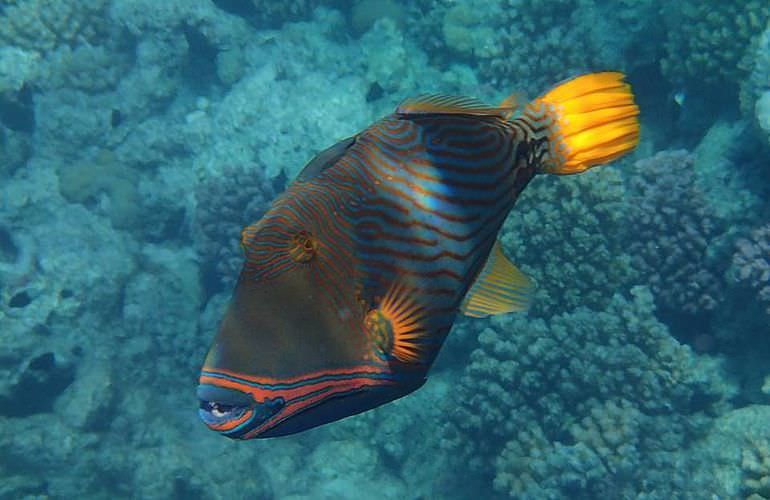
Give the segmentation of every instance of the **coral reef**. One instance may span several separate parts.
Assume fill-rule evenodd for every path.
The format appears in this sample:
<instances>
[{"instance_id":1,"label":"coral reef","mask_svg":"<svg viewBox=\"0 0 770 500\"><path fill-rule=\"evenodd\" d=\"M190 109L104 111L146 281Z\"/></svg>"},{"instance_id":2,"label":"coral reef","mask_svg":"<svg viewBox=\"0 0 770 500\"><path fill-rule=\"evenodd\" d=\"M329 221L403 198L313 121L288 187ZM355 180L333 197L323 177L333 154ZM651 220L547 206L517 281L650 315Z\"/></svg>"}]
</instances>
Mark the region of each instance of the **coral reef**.
<instances>
[{"instance_id":1,"label":"coral reef","mask_svg":"<svg viewBox=\"0 0 770 500\"><path fill-rule=\"evenodd\" d=\"M644 274L644 283L649 283L659 304L669 309L693 314L714 309L721 302L724 289L722 260L718 259L714 243L723 230L718 219L710 213L703 195L695 182L694 157L684 150L661 152L650 158L637 161L629 181L629 222L633 237L627 248L633 257L634 267Z\"/></svg>"},{"instance_id":2,"label":"coral reef","mask_svg":"<svg viewBox=\"0 0 770 500\"><path fill-rule=\"evenodd\" d=\"M424 47L434 61L441 63L459 56L478 70L479 80L504 92L516 89L535 95L556 81L594 67L609 67L620 68L644 65L656 60L655 47L650 41L655 40L657 3L652 0L608 3L570 0L524 2L517 0L487 2L476 0L453 2L420 0L415 3L419 12L407 19L406 31ZM626 52L635 54L633 58L624 57Z\"/></svg>"},{"instance_id":3,"label":"coral reef","mask_svg":"<svg viewBox=\"0 0 770 500\"><path fill-rule=\"evenodd\" d=\"M494 469L494 486L515 498L556 498L567 495L576 498L596 498L611 493L638 491L643 482L648 491L659 488L661 492L689 478L680 463L691 441L705 431L710 415L721 411L724 399L733 391L717 375L709 361L697 358L688 348L678 344L654 315L653 296L647 288L634 288L630 300L616 295L606 309L600 312L583 309L553 317L550 321L530 320L520 317L493 319L493 326L479 335L479 348L472 353L470 363L461 379L445 431L444 446L462 461L466 460L477 473L488 474ZM673 479L670 474L675 468L679 472Z\"/></svg>"},{"instance_id":4,"label":"coral reef","mask_svg":"<svg viewBox=\"0 0 770 500\"><path fill-rule=\"evenodd\" d=\"M250 0L254 7L254 14L260 26L272 27L276 27L285 22L290 21L298 21L308 17L315 8L325 4L334 3L327 0L295 0L276 2L269 0Z\"/></svg>"},{"instance_id":5,"label":"coral reef","mask_svg":"<svg viewBox=\"0 0 770 500\"><path fill-rule=\"evenodd\" d=\"M757 122L762 129L770 135L770 90L763 93L756 101L756 116Z\"/></svg>"},{"instance_id":6,"label":"coral reef","mask_svg":"<svg viewBox=\"0 0 770 500\"><path fill-rule=\"evenodd\" d=\"M770 224L753 230L748 238L739 239L736 244L736 250L732 260L732 271L731 275L738 284L752 289L755 293L756 300L765 307L766 312L770 316Z\"/></svg>"},{"instance_id":7,"label":"coral reef","mask_svg":"<svg viewBox=\"0 0 770 500\"><path fill-rule=\"evenodd\" d=\"M770 141L770 30L767 1L663 2L656 0L411 0L405 1L269 0L0 0L0 449L0 498L222 498L236 495L254 498L678 498L707 493L721 498L768 497L769 418L768 403L767 337L770 294L767 155L756 146ZM272 199L316 152L361 129L409 95L427 92L473 95L495 104L516 88L534 94L580 70L625 69L639 95L645 132L637 161L569 177L540 176L525 190L500 236L510 256L539 286L530 313L457 322L424 388L403 399L329 426L278 440L234 443L208 431L197 419L196 374L240 267L239 231L260 216ZM713 103L740 85L743 119ZM686 340L709 335L718 348L696 354L669 333ZM671 92L682 89L703 94L671 104ZM676 111L652 121L651 115L669 106ZM665 83L656 72L661 54Z\"/></svg>"},{"instance_id":8,"label":"coral reef","mask_svg":"<svg viewBox=\"0 0 770 500\"><path fill-rule=\"evenodd\" d=\"M133 338L145 338L148 343L144 348L152 351L160 358L169 361L154 367L153 371L143 370L132 377L137 381L158 379L171 380L175 378L194 377L205 352L205 336L199 335L197 314L202 306L203 294L197 261L191 249L183 250L146 244L137 258L137 272L132 275L124 287L122 305L122 321L124 325L124 335Z\"/></svg>"},{"instance_id":9,"label":"coral reef","mask_svg":"<svg viewBox=\"0 0 770 500\"><path fill-rule=\"evenodd\" d=\"M22 0L6 7L0 13L0 40L10 45L29 50L44 51L51 50L60 45L94 41L106 35L104 25L101 21L106 4L105 0L92 1L82 5L78 3L52 0Z\"/></svg>"},{"instance_id":10,"label":"coral reef","mask_svg":"<svg viewBox=\"0 0 770 500\"><path fill-rule=\"evenodd\" d=\"M744 470L744 491L748 500L757 500L770 498L770 441L765 440L751 442L750 446L743 449L742 454L741 468Z\"/></svg>"},{"instance_id":11,"label":"coral reef","mask_svg":"<svg viewBox=\"0 0 770 500\"><path fill-rule=\"evenodd\" d=\"M533 94L541 91L552 83L591 66L594 50L589 30L585 29L589 24L572 22L570 18L577 18L577 2L573 0L523 2L516 5L506 6L499 4L492 8L483 2L478 5L452 7L446 14L444 33L447 45L460 51L469 51L472 43L474 57L478 58L480 79L494 86L511 85ZM541 55L536 58L529 57L535 50ZM565 12L574 13L568 18L564 17Z\"/></svg>"},{"instance_id":12,"label":"coral reef","mask_svg":"<svg viewBox=\"0 0 770 500\"><path fill-rule=\"evenodd\" d=\"M392 0L359 0L352 6L350 17L350 22L354 33L363 34L366 32L379 20L387 18L399 26L403 24L406 13L404 7Z\"/></svg>"},{"instance_id":13,"label":"coral reef","mask_svg":"<svg viewBox=\"0 0 770 500\"><path fill-rule=\"evenodd\" d=\"M708 213L720 221L732 221L725 229L731 236L744 226L751 225L761 211L762 197L761 180L762 158L750 153L757 144L746 121L742 120L733 122L720 120L712 124L703 136L694 151L693 173L700 201L705 204Z\"/></svg>"},{"instance_id":14,"label":"coral reef","mask_svg":"<svg viewBox=\"0 0 770 500\"><path fill-rule=\"evenodd\" d=\"M0 47L0 94L12 91L19 91L26 81L34 79L39 69L40 59L39 54L12 46Z\"/></svg>"},{"instance_id":15,"label":"coral reef","mask_svg":"<svg viewBox=\"0 0 770 500\"><path fill-rule=\"evenodd\" d=\"M108 4L105 0L92 1L82 5L71 2L51 0L22 0L6 7L0 13L0 41L7 43L0 54L0 94L10 86L18 89L25 83L41 88L76 88L94 92L104 90L115 85L127 63L127 57L116 49L124 38L115 31L113 25L105 21ZM9 74L13 79L8 82Z\"/></svg>"},{"instance_id":16,"label":"coral reef","mask_svg":"<svg viewBox=\"0 0 770 500\"><path fill-rule=\"evenodd\" d=\"M502 230L501 239L516 264L537 283L537 288L532 313L545 316L580 306L602 308L615 291L622 291L635 282L636 271L631 264L631 257L625 252L627 245L625 189L620 173L611 167L588 171L583 175L566 178L548 177L536 178L525 190Z\"/></svg>"},{"instance_id":17,"label":"coral reef","mask_svg":"<svg viewBox=\"0 0 770 500\"><path fill-rule=\"evenodd\" d=\"M770 18L770 5L758 0L740 0L729 2L689 0L681 3L664 3L664 19L668 25L667 38L665 45L666 55L660 62L665 75L673 82L680 84L686 81L704 82L713 84L728 83L736 85L748 74L746 58L748 49L752 46Z\"/></svg>"},{"instance_id":18,"label":"coral reef","mask_svg":"<svg viewBox=\"0 0 770 500\"><path fill-rule=\"evenodd\" d=\"M233 285L242 265L242 252L240 248L240 233L243 228L258 220L267 208L277 192L263 174L264 169L257 165L246 167L225 166L220 176L206 178L197 184L195 192L196 206L193 226L195 244L205 274L211 274L216 285L210 287L216 289L221 286L228 290Z\"/></svg>"},{"instance_id":19,"label":"coral reef","mask_svg":"<svg viewBox=\"0 0 770 500\"><path fill-rule=\"evenodd\" d=\"M130 168L122 167L116 162L113 154L108 151L104 150L99 152L93 162L85 162L63 168L59 173L59 189L63 197L70 202L96 206L107 214L115 228L122 229L130 228L136 224L141 214L141 199L138 192L138 173ZM101 199L101 195L106 195L106 199Z\"/></svg>"},{"instance_id":20,"label":"coral reef","mask_svg":"<svg viewBox=\"0 0 770 500\"><path fill-rule=\"evenodd\" d=\"M266 33L254 38L244 50L243 56L251 71L238 81L214 109L194 111L187 116L189 130L195 134L195 167L200 175L219 175L225 157L230 165L261 164L270 180L284 175L291 179L315 153L329 146L331 142L348 136L366 125L368 116L349 111L366 109L365 98L367 87L361 74L353 74L350 68L351 59L361 65L360 52L341 46L330 40L336 30L344 29L344 18L337 12L318 10L313 23L288 23L281 34ZM332 77L321 73L321 67L325 69ZM344 93L336 92L340 88L347 89ZM331 96L325 100L318 96Z\"/></svg>"},{"instance_id":21,"label":"coral reef","mask_svg":"<svg viewBox=\"0 0 770 500\"><path fill-rule=\"evenodd\" d=\"M28 160L32 153L31 139L27 134L21 133L7 128L0 125L0 175L10 175L14 172Z\"/></svg>"},{"instance_id":22,"label":"coral reef","mask_svg":"<svg viewBox=\"0 0 770 500\"><path fill-rule=\"evenodd\" d=\"M756 500L768 497L768 479L770 471L770 450L768 446L770 439L767 422L770 417L770 405L750 405L743 408L733 410L714 420L712 425L706 436L693 446L691 453L703 460L706 467L692 472L691 488L700 483L708 475L713 485L711 492L718 493L721 498L749 498Z\"/></svg>"},{"instance_id":23,"label":"coral reef","mask_svg":"<svg viewBox=\"0 0 770 500\"><path fill-rule=\"evenodd\" d=\"M1 198L7 211L0 233L3 251L0 260L0 329L3 333L3 346L13 346L2 350L2 380L0 397L8 403L2 406L12 416L36 414L50 412L53 405L68 386L76 381L75 370L85 354L96 362L100 355L100 349L91 337L94 332L106 328L101 315L113 313L120 299L118 293L134 269L131 240L113 230L109 223L79 205L69 205L60 201L52 204L51 197L56 191L56 174L33 161L23 174L3 184ZM71 223L76 220L83 226Z\"/></svg>"},{"instance_id":24,"label":"coral reef","mask_svg":"<svg viewBox=\"0 0 770 500\"><path fill-rule=\"evenodd\" d=\"M770 19L765 30L757 39L755 46L747 55L748 63L751 69L749 76L741 82L740 94L742 109L745 116L754 116L761 132L770 144Z\"/></svg>"}]
</instances>

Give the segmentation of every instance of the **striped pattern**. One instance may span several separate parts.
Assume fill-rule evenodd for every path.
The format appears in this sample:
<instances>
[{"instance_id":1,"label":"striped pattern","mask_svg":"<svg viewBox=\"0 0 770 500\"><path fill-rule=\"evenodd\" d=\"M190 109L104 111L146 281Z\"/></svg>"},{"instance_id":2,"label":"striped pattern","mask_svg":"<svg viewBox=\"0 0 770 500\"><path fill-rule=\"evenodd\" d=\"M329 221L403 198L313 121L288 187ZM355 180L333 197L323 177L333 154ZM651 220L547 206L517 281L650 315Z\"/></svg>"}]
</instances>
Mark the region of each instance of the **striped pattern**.
<instances>
[{"instance_id":1,"label":"striped pattern","mask_svg":"<svg viewBox=\"0 0 770 500\"><path fill-rule=\"evenodd\" d=\"M257 283L267 281L283 273L291 271L308 273L319 295L330 298L332 307L341 309L354 307L348 296L348 283L356 277L355 267L351 259L353 249L351 240L352 226L346 218L334 216L345 211L343 204L354 194L351 188L340 184L332 189L315 180L310 182L295 182L274 203L272 207L258 223L245 229L242 235L242 245L246 258L241 278ZM296 246L301 243L305 243L309 240L313 247L313 258L302 258L308 255Z\"/></svg>"},{"instance_id":2,"label":"striped pattern","mask_svg":"<svg viewBox=\"0 0 770 500\"><path fill-rule=\"evenodd\" d=\"M517 194L534 174L534 166L519 160L530 148L521 146L521 134L503 118L457 114L419 114L407 116L394 115L377 123L362 133L335 168L348 173L366 187L359 202L351 207L347 220L353 230L352 239L364 296L374 308L395 281L406 281L411 291L410 296L426 319L423 328L428 332L416 340L427 344L416 349L426 354L420 359L427 364L431 362L453 322L461 300L486 260L501 225L515 201Z\"/></svg>"},{"instance_id":3,"label":"striped pattern","mask_svg":"<svg viewBox=\"0 0 770 500\"><path fill-rule=\"evenodd\" d=\"M472 97L460 96L424 94L404 100L396 109L395 113L401 115L428 114L438 114L457 113L469 115L507 117L515 108L515 103L506 99L503 107L496 107L490 106Z\"/></svg>"},{"instance_id":4,"label":"striped pattern","mask_svg":"<svg viewBox=\"0 0 770 500\"><path fill-rule=\"evenodd\" d=\"M334 164L293 183L259 222L243 231L242 243L247 259L240 279L270 287L271 280L289 272L306 273L322 307L346 312L338 315L342 324L330 329L330 343L360 343L363 348L356 363L341 365L333 349L326 351L328 369L290 380L227 371L227 367L206 364L200 382L251 394L255 401L285 401L283 409L262 422L257 411L233 421L219 430L230 437L245 439L297 432L295 417L314 407L323 407L320 419L334 420L387 402L414 390L423 380L458 312L462 299L486 262L500 228L518 194L534 175L537 165L530 162L534 148L528 137L503 117L456 114L423 114L403 116L395 113L366 129ZM302 366L291 366L286 372L301 372ZM385 327L382 331L366 331L379 324ZM391 346L391 353L382 353L383 344ZM291 314L291 303L286 310L275 314ZM380 311L382 318L372 315L372 311Z\"/></svg>"},{"instance_id":5,"label":"striped pattern","mask_svg":"<svg viewBox=\"0 0 770 500\"><path fill-rule=\"evenodd\" d=\"M638 138L637 108L621 73L599 73L569 80L527 105L512 119L518 100L512 96L496 109L467 98L425 96L405 101L393 114L317 155L259 223L243 230L242 244L247 258L235 293L202 371L200 395L224 398L222 406L207 400L200 410L203 420L227 436L244 439L289 434L364 411L418 389L460 309L474 317L525 308L531 285L497 249L492 252L500 228L519 194L538 171L569 175L610 160L633 148ZM228 405L228 401L242 402L254 400L242 407ZM475 281L473 293L463 302Z\"/></svg>"},{"instance_id":6,"label":"striped pattern","mask_svg":"<svg viewBox=\"0 0 770 500\"><path fill-rule=\"evenodd\" d=\"M291 379L279 380L260 377L250 377L224 370L204 370L200 377L200 383L236 390L250 395L257 401L279 400L283 402L282 410L271 417L259 422L251 422L256 413L252 410L247 411L243 416L227 424L226 428L216 429L232 438L239 439L251 439L278 425L289 418L330 398L350 395L367 388L395 386L399 381L391 375L383 373L379 367L364 366L349 370L331 370L321 373L311 373L305 376Z\"/></svg>"},{"instance_id":7,"label":"striped pattern","mask_svg":"<svg viewBox=\"0 0 770 500\"><path fill-rule=\"evenodd\" d=\"M526 134L501 117L458 114L423 114L405 115L393 114L363 131L336 164L310 179L294 182L259 223L243 231L243 246L248 260L242 276L258 282L292 270L302 269L312 274L312 281L335 308L357 312L349 317L353 335L366 335L362 319L369 309L377 307L396 280L408 285L414 305L426 320L416 350L424 354L419 361L429 365L449 330L464 296L487 259L500 227L519 193L535 173L535 147ZM296 234L304 230L315 237L317 257L305 263L292 258L291 246Z\"/></svg>"}]
</instances>

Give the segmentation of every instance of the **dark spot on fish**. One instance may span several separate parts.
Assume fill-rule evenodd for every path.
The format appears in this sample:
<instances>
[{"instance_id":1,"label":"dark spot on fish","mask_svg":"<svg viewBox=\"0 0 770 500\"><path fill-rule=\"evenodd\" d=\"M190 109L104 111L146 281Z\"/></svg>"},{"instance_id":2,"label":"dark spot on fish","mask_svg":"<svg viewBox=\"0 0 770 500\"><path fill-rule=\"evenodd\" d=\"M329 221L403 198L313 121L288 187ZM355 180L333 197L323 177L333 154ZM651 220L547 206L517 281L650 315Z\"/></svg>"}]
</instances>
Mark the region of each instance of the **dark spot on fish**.
<instances>
[{"instance_id":1,"label":"dark spot on fish","mask_svg":"<svg viewBox=\"0 0 770 500\"><path fill-rule=\"evenodd\" d=\"M366 97L366 102L372 102L377 100L383 97L384 93L384 89L375 81L370 86L367 92Z\"/></svg>"},{"instance_id":2,"label":"dark spot on fish","mask_svg":"<svg viewBox=\"0 0 770 500\"><path fill-rule=\"evenodd\" d=\"M32 133L34 131L35 123L34 111L32 99L32 93L29 87L25 86L11 98L5 97L0 97L0 122L8 128L18 132Z\"/></svg>"},{"instance_id":3,"label":"dark spot on fish","mask_svg":"<svg viewBox=\"0 0 770 500\"><path fill-rule=\"evenodd\" d=\"M9 306L13 308L21 308L25 307L30 304L32 299L26 291L23 291L16 294L11 298L9 302Z\"/></svg>"},{"instance_id":4,"label":"dark spot on fish","mask_svg":"<svg viewBox=\"0 0 770 500\"><path fill-rule=\"evenodd\" d=\"M123 116L119 109L112 109L110 119L110 123L112 128L115 128L119 126L123 121Z\"/></svg>"},{"instance_id":5,"label":"dark spot on fish","mask_svg":"<svg viewBox=\"0 0 770 500\"><path fill-rule=\"evenodd\" d=\"M257 10L256 3L251 0L213 0L213 3L220 9L231 14L248 19L255 17L258 13Z\"/></svg>"},{"instance_id":6,"label":"dark spot on fish","mask_svg":"<svg viewBox=\"0 0 770 500\"><path fill-rule=\"evenodd\" d=\"M61 298L66 299L73 297L74 293L72 290L68 289L63 289L60 294Z\"/></svg>"},{"instance_id":7,"label":"dark spot on fish","mask_svg":"<svg viewBox=\"0 0 770 500\"><path fill-rule=\"evenodd\" d=\"M82 347L78 346L76 346L71 349L71 353L75 356L80 357L82 356L84 352Z\"/></svg>"}]
</instances>

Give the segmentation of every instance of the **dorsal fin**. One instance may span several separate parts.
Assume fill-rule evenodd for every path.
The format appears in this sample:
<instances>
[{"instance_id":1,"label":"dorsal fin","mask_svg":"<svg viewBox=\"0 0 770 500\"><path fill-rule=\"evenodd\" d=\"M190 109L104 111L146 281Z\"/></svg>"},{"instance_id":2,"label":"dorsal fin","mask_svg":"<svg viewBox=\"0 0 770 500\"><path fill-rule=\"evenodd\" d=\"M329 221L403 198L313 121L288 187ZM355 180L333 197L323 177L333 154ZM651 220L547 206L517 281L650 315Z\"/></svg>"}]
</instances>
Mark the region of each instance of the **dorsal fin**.
<instances>
[{"instance_id":1,"label":"dorsal fin","mask_svg":"<svg viewBox=\"0 0 770 500\"><path fill-rule=\"evenodd\" d=\"M310 160L297 176L297 180L301 182L307 181L315 177L324 170L336 163L355 142L357 136L353 136L342 140L330 147L318 153L314 158Z\"/></svg>"},{"instance_id":2,"label":"dorsal fin","mask_svg":"<svg viewBox=\"0 0 770 500\"><path fill-rule=\"evenodd\" d=\"M461 308L464 315L472 317L484 317L492 315L527 310L529 306L534 289L532 282L510 262L503 252L501 243L497 240L485 265L467 294Z\"/></svg>"},{"instance_id":3,"label":"dorsal fin","mask_svg":"<svg viewBox=\"0 0 770 500\"><path fill-rule=\"evenodd\" d=\"M514 92L508 96L500 103L499 108L506 111L504 115L504 119L509 119L522 107L522 103L526 102L526 98L524 97L523 93L516 91L518 92Z\"/></svg>"},{"instance_id":4,"label":"dorsal fin","mask_svg":"<svg viewBox=\"0 0 770 500\"><path fill-rule=\"evenodd\" d=\"M497 116L503 118L513 112L513 109L490 106L474 98L461 96L453 96L437 94L427 94L405 99L399 104L395 111L399 115L426 114L457 114L487 116Z\"/></svg>"}]
</instances>

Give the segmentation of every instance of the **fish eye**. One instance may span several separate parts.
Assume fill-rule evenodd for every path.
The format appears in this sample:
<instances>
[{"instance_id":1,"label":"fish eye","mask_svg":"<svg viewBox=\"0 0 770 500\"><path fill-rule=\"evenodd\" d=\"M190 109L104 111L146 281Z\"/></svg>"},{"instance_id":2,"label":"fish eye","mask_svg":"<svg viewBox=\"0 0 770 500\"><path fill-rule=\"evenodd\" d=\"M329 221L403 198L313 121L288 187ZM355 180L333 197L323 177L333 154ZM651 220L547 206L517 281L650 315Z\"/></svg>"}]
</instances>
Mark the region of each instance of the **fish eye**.
<instances>
[{"instance_id":1,"label":"fish eye","mask_svg":"<svg viewBox=\"0 0 770 500\"><path fill-rule=\"evenodd\" d=\"M313 234L305 230L301 230L293 236L288 248L289 254L296 262L302 263L306 263L313 259L318 249L318 243Z\"/></svg>"}]
</instances>

